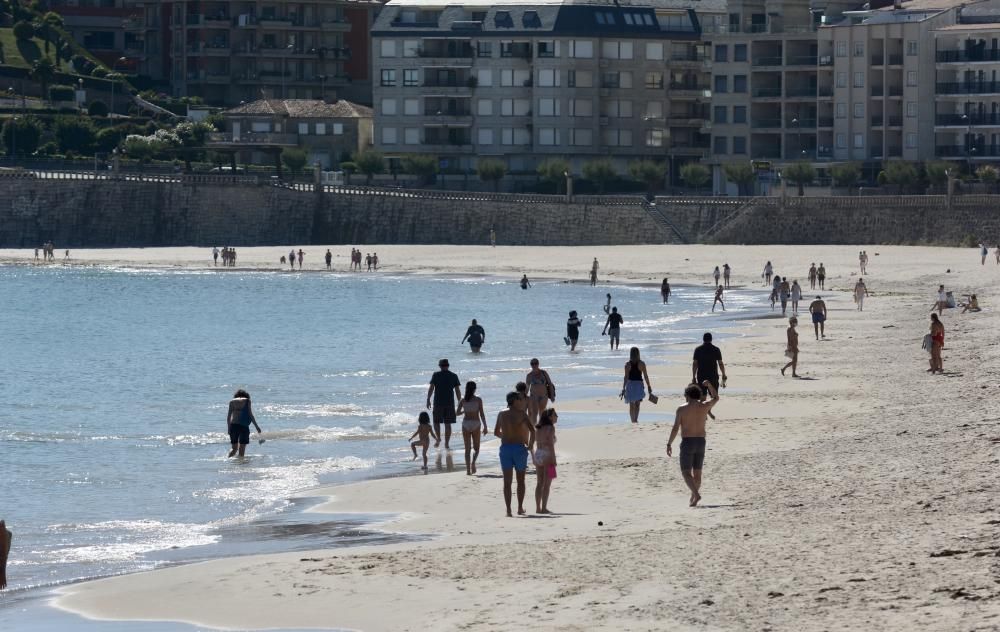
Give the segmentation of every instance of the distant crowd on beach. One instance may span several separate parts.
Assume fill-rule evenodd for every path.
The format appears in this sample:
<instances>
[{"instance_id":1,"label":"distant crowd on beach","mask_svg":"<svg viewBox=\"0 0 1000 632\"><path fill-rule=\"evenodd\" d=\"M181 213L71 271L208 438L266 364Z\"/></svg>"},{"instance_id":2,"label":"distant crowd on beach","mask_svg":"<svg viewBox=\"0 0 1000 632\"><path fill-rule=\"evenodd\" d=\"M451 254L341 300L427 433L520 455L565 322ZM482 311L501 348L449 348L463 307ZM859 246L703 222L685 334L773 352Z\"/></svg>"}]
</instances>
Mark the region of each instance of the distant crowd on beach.
<instances>
[{"instance_id":1,"label":"distant crowd on beach","mask_svg":"<svg viewBox=\"0 0 1000 632\"><path fill-rule=\"evenodd\" d=\"M55 261L55 246L51 241L47 241L39 247L34 249L34 257L35 261L39 261L41 253L41 260L47 262L51 262ZM69 260L69 250L65 250L64 255L64 260Z\"/></svg>"}]
</instances>

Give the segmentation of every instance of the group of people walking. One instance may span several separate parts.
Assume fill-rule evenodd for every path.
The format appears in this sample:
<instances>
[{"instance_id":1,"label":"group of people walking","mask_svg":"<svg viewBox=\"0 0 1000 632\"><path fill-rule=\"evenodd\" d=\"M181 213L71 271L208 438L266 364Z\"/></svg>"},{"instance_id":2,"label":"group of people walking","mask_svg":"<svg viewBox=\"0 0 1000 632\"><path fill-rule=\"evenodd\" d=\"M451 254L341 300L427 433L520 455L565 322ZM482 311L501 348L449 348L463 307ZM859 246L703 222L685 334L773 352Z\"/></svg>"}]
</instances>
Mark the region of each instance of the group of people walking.
<instances>
[{"instance_id":1,"label":"group of people walking","mask_svg":"<svg viewBox=\"0 0 1000 632\"><path fill-rule=\"evenodd\" d=\"M213 247L213 264L218 267L220 256L224 267L235 267L237 256L236 249L225 246L220 251L217 247Z\"/></svg>"},{"instance_id":2,"label":"group of people walking","mask_svg":"<svg viewBox=\"0 0 1000 632\"><path fill-rule=\"evenodd\" d=\"M353 271L361 271L362 267L362 259L367 267L367 271L378 271L379 259L377 253L366 253L362 258L362 253L359 249L352 248L351 255L351 265L350 269Z\"/></svg>"},{"instance_id":3,"label":"group of people walking","mask_svg":"<svg viewBox=\"0 0 1000 632\"><path fill-rule=\"evenodd\" d=\"M39 260L40 249L41 251L43 261L54 261L54 251L55 247L53 242L49 241L42 244L41 248L35 248L34 255L35 261ZM66 252L66 259L69 255L68 249Z\"/></svg>"}]
</instances>

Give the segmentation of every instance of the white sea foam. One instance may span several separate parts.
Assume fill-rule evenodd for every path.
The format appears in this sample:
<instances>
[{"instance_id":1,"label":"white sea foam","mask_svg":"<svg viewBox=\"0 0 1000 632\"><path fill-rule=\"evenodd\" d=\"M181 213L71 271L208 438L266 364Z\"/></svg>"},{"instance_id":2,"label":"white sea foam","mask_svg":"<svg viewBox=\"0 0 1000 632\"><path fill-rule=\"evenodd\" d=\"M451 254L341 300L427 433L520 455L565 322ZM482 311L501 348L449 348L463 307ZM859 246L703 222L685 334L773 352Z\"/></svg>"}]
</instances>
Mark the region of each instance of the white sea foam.
<instances>
[{"instance_id":1,"label":"white sea foam","mask_svg":"<svg viewBox=\"0 0 1000 632\"><path fill-rule=\"evenodd\" d=\"M159 550L213 544L219 537L207 534L209 527L205 525L163 522L156 520L112 520L100 522L76 524L58 524L49 526L46 531L63 541L78 539L95 541L89 544L74 546L58 547L45 552L42 558L54 563L95 562L119 562L133 560L146 553Z\"/></svg>"}]
</instances>

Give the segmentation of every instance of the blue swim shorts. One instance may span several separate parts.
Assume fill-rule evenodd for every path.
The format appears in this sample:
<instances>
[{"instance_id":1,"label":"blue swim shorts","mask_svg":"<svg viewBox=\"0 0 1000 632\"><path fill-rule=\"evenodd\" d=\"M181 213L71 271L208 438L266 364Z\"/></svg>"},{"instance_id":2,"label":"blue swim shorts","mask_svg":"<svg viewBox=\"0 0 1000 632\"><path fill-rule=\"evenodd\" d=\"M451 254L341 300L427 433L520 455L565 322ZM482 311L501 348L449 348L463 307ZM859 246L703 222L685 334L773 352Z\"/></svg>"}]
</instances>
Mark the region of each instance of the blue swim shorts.
<instances>
[{"instance_id":1,"label":"blue swim shorts","mask_svg":"<svg viewBox=\"0 0 1000 632\"><path fill-rule=\"evenodd\" d=\"M499 459L502 470L516 469L519 473L526 471L527 467L528 450L523 444L502 444L499 450Z\"/></svg>"}]
</instances>

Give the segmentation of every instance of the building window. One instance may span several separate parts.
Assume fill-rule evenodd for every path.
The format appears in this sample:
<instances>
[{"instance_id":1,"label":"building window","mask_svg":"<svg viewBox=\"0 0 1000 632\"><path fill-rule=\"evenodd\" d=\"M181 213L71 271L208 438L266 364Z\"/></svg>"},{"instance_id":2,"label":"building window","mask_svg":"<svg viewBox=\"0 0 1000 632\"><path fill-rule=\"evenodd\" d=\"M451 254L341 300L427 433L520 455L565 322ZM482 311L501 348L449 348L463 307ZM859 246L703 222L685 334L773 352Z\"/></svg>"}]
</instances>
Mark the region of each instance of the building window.
<instances>
[{"instance_id":1,"label":"building window","mask_svg":"<svg viewBox=\"0 0 1000 632\"><path fill-rule=\"evenodd\" d=\"M522 87L530 85L531 77L530 71L526 69L523 70L501 69L501 80L500 85L503 87Z\"/></svg>"},{"instance_id":2,"label":"building window","mask_svg":"<svg viewBox=\"0 0 1000 632\"><path fill-rule=\"evenodd\" d=\"M419 76L419 69L404 69L404 86L410 87L414 87L419 85L420 81Z\"/></svg>"},{"instance_id":3,"label":"building window","mask_svg":"<svg viewBox=\"0 0 1000 632\"><path fill-rule=\"evenodd\" d=\"M417 145L421 144L420 133L420 128L404 128L404 144L409 145Z\"/></svg>"},{"instance_id":4,"label":"building window","mask_svg":"<svg viewBox=\"0 0 1000 632\"><path fill-rule=\"evenodd\" d=\"M651 129L647 130L646 139L646 147L662 147L664 143L665 133L664 129Z\"/></svg>"},{"instance_id":5,"label":"building window","mask_svg":"<svg viewBox=\"0 0 1000 632\"><path fill-rule=\"evenodd\" d=\"M382 127L382 143L391 145L397 143L397 132L396 128L392 127Z\"/></svg>"},{"instance_id":6,"label":"building window","mask_svg":"<svg viewBox=\"0 0 1000 632\"><path fill-rule=\"evenodd\" d=\"M621 118L631 118L633 114L631 100L615 100L604 101L602 104L602 115L610 117Z\"/></svg>"},{"instance_id":7,"label":"building window","mask_svg":"<svg viewBox=\"0 0 1000 632\"><path fill-rule=\"evenodd\" d=\"M478 145L493 145L493 129L478 129Z\"/></svg>"},{"instance_id":8,"label":"building window","mask_svg":"<svg viewBox=\"0 0 1000 632\"><path fill-rule=\"evenodd\" d=\"M745 124L747 121L747 107L740 105L738 106L734 106L733 111L733 123L741 124Z\"/></svg>"},{"instance_id":9,"label":"building window","mask_svg":"<svg viewBox=\"0 0 1000 632\"><path fill-rule=\"evenodd\" d=\"M853 87L855 88L864 88L864 72L854 72Z\"/></svg>"},{"instance_id":10,"label":"building window","mask_svg":"<svg viewBox=\"0 0 1000 632\"><path fill-rule=\"evenodd\" d=\"M611 88L632 89L632 72L609 72L607 73L603 73L602 80L602 87L607 88Z\"/></svg>"},{"instance_id":11,"label":"building window","mask_svg":"<svg viewBox=\"0 0 1000 632\"><path fill-rule=\"evenodd\" d=\"M860 41L856 41L858 42L854 42L853 53L854 57L864 57L864 42Z\"/></svg>"},{"instance_id":12,"label":"building window","mask_svg":"<svg viewBox=\"0 0 1000 632\"><path fill-rule=\"evenodd\" d=\"M538 139L539 145L546 146L554 146L560 144L559 135L560 137L559 130L555 128L539 128L538 133Z\"/></svg>"},{"instance_id":13,"label":"building window","mask_svg":"<svg viewBox=\"0 0 1000 632\"><path fill-rule=\"evenodd\" d=\"M728 62L728 45L715 45L714 50L714 62Z\"/></svg>"},{"instance_id":14,"label":"building window","mask_svg":"<svg viewBox=\"0 0 1000 632\"><path fill-rule=\"evenodd\" d=\"M918 75L917 71L907 71L907 86L918 86Z\"/></svg>"},{"instance_id":15,"label":"building window","mask_svg":"<svg viewBox=\"0 0 1000 632\"><path fill-rule=\"evenodd\" d=\"M918 106L917 102L907 102L906 107L906 117L914 118L918 116Z\"/></svg>"},{"instance_id":16,"label":"building window","mask_svg":"<svg viewBox=\"0 0 1000 632\"><path fill-rule=\"evenodd\" d=\"M740 136L733 136L732 139L732 153L735 154L742 155L746 154L746 137Z\"/></svg>"},{"instance_id":17,"label":"building window","mask_svg":"<svg viewBox=\"0 0 1000 632\"><path fill-rule=\"evenodd\" d=\"M906 148L917 148L917 133L906 133Z\"/></svg>"},{"instance_id":18,"label":"building window","mask_svg":"<svg viewBox=\"0 0 1000 632\"><path fill-rule=\"evenodd\" d=\"M918 53L918 42L914 40L908 40L906 43L906 54L909 56L916 56Z\"/></svg>"},{"instance_id":19,"label":"building window","mask_svg":"<svg viewBox=\"0 0 1000 632\"><path fill-rule=\"evenodd\" d=\"M854 148L864 148L864 135L860 133L856 133L853 137L853 144Z\"/></svg>"},{"instance_id":20,"label":"building window","mask_svg":"<svg viewBox=\"0 0 1000 632\"><path fill-rule=\"evenodd\" d=\"M847 88L847 72L836 72L836 88Z\"/></svg>"},{"instance_id":21,"label":"building window","mask_svg":"<svg viewBox=\"0 0 1000 632\"><path fill-rule=\"evenodd\" d=\"M493 49L491 41L477 41L477 56L481 58L488 58L492 57L492 49Z\"/></svg>"},{"instance_id":22,"label":"building window","mask_svg":"<svg viewBox=\"0 0 1000 632\"><path fill-rule=\"evenodd\" d=\"M479 99L477 105L477 114L480 116L492 116L493 112L493 101L489 99Z\"/></svg>"},{"instance_id":23,"label":"building window","mask_svg":"<svg viewBox=\"0 0 1000 632\"><path fill-rule=\"evenodd\" d=\"M569 99L569 115L576 117L589 117L593 115L592 101L589 99Z\"/></svg>"},{"instance_id":24,"label":"building window","mask_svg":"<svg viewBox=\"0 0 1000 632\"><path fill-rule=\"evenodd\" d=\"M663 101L648 101L646 104L645 117L649 119L658 119L663 118Z\"/></svg>"},{"instance_id":25,"label":"building window","mask_svg":"<svg viewBox=\"0 0 1000 632\"><path fill-rule=\"evenodd\" d=\"M541 87L557 87L560 85L559 78L559 71L554 69L540 69L538 72L538 85Z\"/></svg>"},{"instance_id":26,"label":"building window","mask_svg":"<svg viewBox=\"0 0 1000 632\"><path fill-rule=\"evenodd\" d=\"M847 104L843 102L838 102L836 105L836 118L841 118L839 119L847 118Z\"/></svg>"},{"instance_id":27,"label":"building window","mask_svg":"<svg viewBox=\"0 0 1000 632\"><path fill-rule=\"evenodd\" d=\"M344 127L343 123L334 123L332 127L333 127L333 135L343 135L344 131Z\"/></svg>"},{"instance_id":28,"label":"building window","mask_svg":"<svg viewBox=\"0 0 1000 632\"><path fill-rule=\"evenodd\" d=\"M380 46L380 56L383 58L391 58L396 57L396 42L393 40L382 40Z\"/></svg>"},{"instance_id":29,"label":"building window","mask_svg":"<svg viewBox=\"0 0 1000 632\"><path fill-rule=\"evenodd\" d=\"M735 44L733 54L734 62L745 62L748 60L747 51L747 44Z\"/></svg>"},{"instance_id":30,"label":"building window","mask_svg":"<svg viewBox=\"0 0 1000 632\"><path fill-rule=\"evenodd\" d=\"M569 43L569 57L576 58L589 59L593 57L593 42L590 40L571 40Z\"/></svg>"},{"instance_id":31,"label":"building window","mask_svg":"<svg viewBox=\"0 0 1000 632\"><path fill-rule=\"evenodd\" d=\"M844 133L836 133L836 149L847 149L847 135Z\"/></svg>"},{"instance_id":32,"label":"building window","mask_svg":"<svg viewBox=\"0 0 1000 632\"><path fill-rule=\"evenodd\" d=\"M728 153L727 148L728 142L728 138L723 136L714 136L713 139L713 152L717 155L724 155Z\"/></svg>"},{"instance_id":33,"label":"building window","mask_svg":"<svg viewBox=\"0 0 1000 632\"><path fill-rule=\"evenodd\" d=\"M727 117L727 106L717 105L713 107L713 123L720 124L724 124L728 122Z\"/></svg>"},{"instance_id":34,"label":"building window","mask_svg":"<svg viewBox=\"0 0 1000 632\"><path fill-rule=\"evenodd\" d=\"M717 93L724 93L728 92L728 76L724 75L718 75L714 77L714 91Z\"/></svg>"},{"instance_id":35,"label":"building window","mask_svg":"<svg viewBox=\"0 0 1000 632\"><path fill-rule=\"evenodd\" d=\"M298 123L298 135L309 135L309 127L308 123Z\"/></svg>"},{"instance_id":36,"label":"building window","mask_svg":"<svg viewBox=\"0 0 1000 632\"><path fill-rule=\"evenodd\" d=\"M836 41L836 57L847 57L847 41Z\"/></svg>"},{"instance_id":37,"label":"building window","mask_svg":"<svg viewBox=\"0 0 1000 632\"><path fill-rule=\"evenodd\" d=\"M631 130L617 129L603 129L601 133L602 139L602 143L607 146L626 147L632 146L632 134Z\"/></svg>"},{"instance_id":38,"label":"building window","mask_svg":"<svg viewBox=\"0 0 1000 632\"><path fill-rule=\"evenodd\" d=\"M663 42L647 42L645 55L647 60L656 61L663 60L664 56Z\"/></svg>"},{"instance_id":39,"label":"building window","mask_svg":"<svg viewBox=\"0 0 1000 632\"><path fill-rule=\"evenodd\" d=\"M853 106L853 114L854 118L864 118L864 106L863 102L855 102Z\"/></svg>"},{"instance_id":40,"label":"building window","mask_svg":"<svg viewBox=\"0 0 1000 632\"><path fill-rule=\"evenodd\" d=\"M593 134L591 129L571 129L569 131L570 135L569 144L573 146L591 146L593 143Z\"/></svg>"},{"instance_id":41,"label":"building window","mask_svg":"<svg viewBox=\"0 0 1000 632\"><path fill-rule=\"evenodd\" d=\"M648 89L661 89L664 87L663 78L663 74L660 72L647 72L645 75L645 87Z\"/></svg>"},{"instance_id":42,"label":"building window","mask_svg":"<svg viewBox=\"0 0 1000 632\"><path fill-rule=\"evenodd\" d=\"M381 113L384 115L396 115L397 111L396 105L397 105L396 99L382 99L381 104Z\"/></svg>"},{"instance_id":43,"label":"building window","mask_svg":"<svg viewBox=\"0 0 1000 632\"><path fill-rule=\"evenodd\" d=\"M537 42L537 57L542 58L553 58L558 57L558 42L548 40L550 41L541 41Z\"/></svg>"},{"instance_id":44,"label":"building window","mask_svg":"<svg viewBox=\"0 0 1000 632\"><path fill-rule=\"evenodd\" d=\"M571 70L567 71L569 87L588 88L593 87L593 72L588 70Z\"/></svg>"},{"instance_id":45,"label":"building window","mask_svg":"<svg viewBox=\"0 0 1000 632\"><path fill-rule=\"evenodd\" d=\"M602 41L602 58L609 59L633 59L633 43L630 41L612 41Z\"/></svg>"},{"instance_id":46,"label":"building window","mask_svg":"<svg viewBox=\"0 0 1000 632\"><path fill-rule=\"evenodd\" d=\"M492 70L488 69L481 69L477 71L477 87L491 87L493 84L493 75Z\"/></svg>"},{"instance_id":47,"label":"building window","mask_svg":"<svg viewBox=\"0 0 1000 632\"><path fill-rule=\"evenodd\" d=\"M747 93L747 79L746 75L734 75L733 80L733 93Z\"/></svg>"},{"instance_id":48,"label":"building window","mask_svg":"<svg viewBox=\"0 0 1000 632\"><path fill-rule=\"evenodd\" d=\"M560 116L560 102L558 99L548 98L541 98L538 102L538 106L539 110L538 115L543 117Z\"/></svg>"},{"instance_id":49,"label":"building window","mask_svg":"<svg viewBox=\"0 0 1000 632\"><path fill-rule=\"evenodd\" d=\"M419 57L419 40L403 40L403 57L410 58Z\"/></svg>"},{"instance_id":50,"label":"building window","mask_svg":"<svg viewBox=\"0 0 1000 632\"><path fill-rule=\"evenodd\" d=\"M396 71L392 69L382 69L381 72L381 86L386 87L391 87L396 85Z\"/></svg>"}]
</instances>

